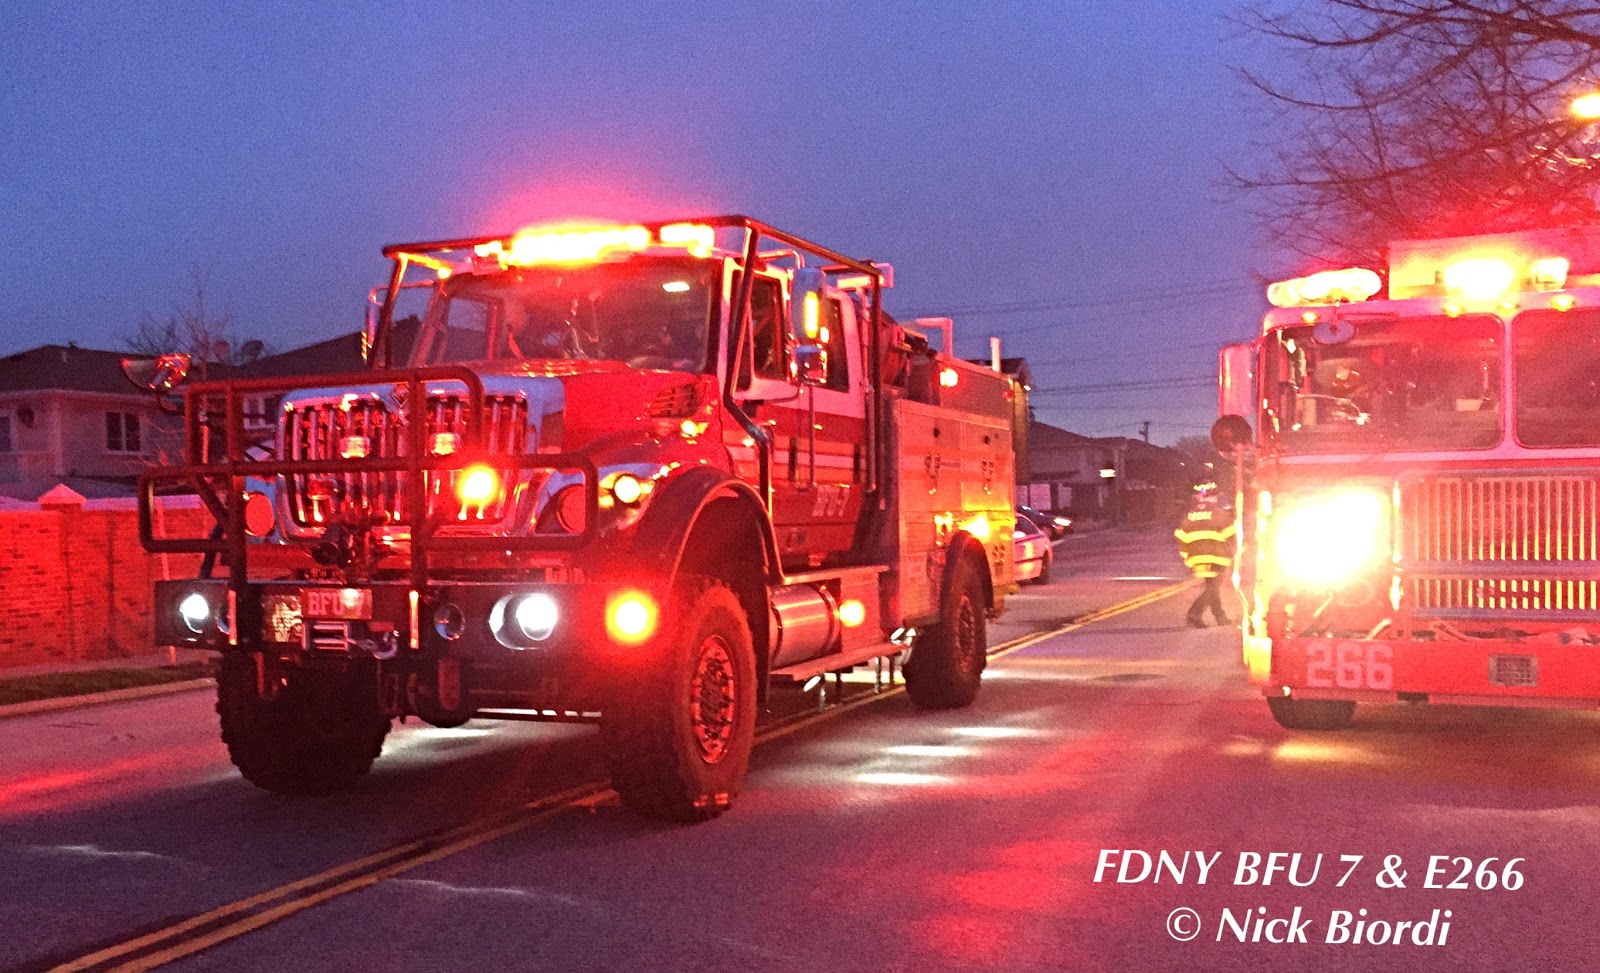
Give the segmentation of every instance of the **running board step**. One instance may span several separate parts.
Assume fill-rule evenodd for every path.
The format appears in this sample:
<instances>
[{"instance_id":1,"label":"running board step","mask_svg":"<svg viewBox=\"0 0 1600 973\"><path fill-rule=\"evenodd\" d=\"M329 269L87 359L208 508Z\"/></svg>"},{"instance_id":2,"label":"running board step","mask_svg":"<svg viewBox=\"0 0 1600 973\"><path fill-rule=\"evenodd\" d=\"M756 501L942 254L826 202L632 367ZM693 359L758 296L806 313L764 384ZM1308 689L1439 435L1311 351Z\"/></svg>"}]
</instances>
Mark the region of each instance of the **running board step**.
<instances>
[{"instance_id":1,"label":"running board step","mask_svg":"<svg viewBox=\"0 0 1600 973\"><path fill-rule=\"evenodd\" d=\"M885 642L798 663L775 670L770 673L771 678L798 682L802 682L812 677L851 668L881 657L893 656L905 648L893 642Z\"/></svg>"}]
</instances>

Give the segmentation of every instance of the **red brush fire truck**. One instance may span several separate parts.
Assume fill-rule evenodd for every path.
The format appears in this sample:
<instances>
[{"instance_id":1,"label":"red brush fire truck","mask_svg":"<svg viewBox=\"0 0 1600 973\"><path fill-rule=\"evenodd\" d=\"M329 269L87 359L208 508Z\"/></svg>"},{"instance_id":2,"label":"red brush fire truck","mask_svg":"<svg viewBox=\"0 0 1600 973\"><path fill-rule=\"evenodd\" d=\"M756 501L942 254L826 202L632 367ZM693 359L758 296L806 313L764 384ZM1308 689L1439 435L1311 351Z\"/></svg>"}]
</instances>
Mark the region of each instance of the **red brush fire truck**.
<instances>
[{"instance_id":1,"label":"red brush fire truck","mask_svg":"<svg viewBox=\"0 0 1600 973\"><path fill-rule=\"evenodd\" d=\"M975 698L986 657L986 624L1013 588L1013 388L1009 379L952 357L947 326L937 353L925 332L895 324L880 308L891 267L853 259L741 216L388 246L393 276L373 293L368 372L299 379L233 379L184 387L188 465L152 471L141 480L141 527L148 550L204 554L200 578L157 585L156 642L221 651L218 707L224 741L244 777L274 792L321 792L348 785L370 768L395 717L452 727L473 718L599 722L615 788L629 808L673 820L701 820L725 809L743 777L767 689L902 657L906 692L921 707L963 707ZM158 498L177 489L197 492L213 524L203 536L156 536ZM275 396L276 434L252 444L244 422L244 399ZM172 390L187 364L173 357L129 366L154 391ZM396 300L424 295L415 329L396 328Z\"/></svg>"},{"instance_id":2,"label":"red brush fire truck","mask_svg":"<svg viewBox=\"0 0 1600 973\"><path fill-rule=\"evenodd\" d=\"M1235 572L1245 603L1244 662L1279 724L1296 729L1338 729L1350 724L1356 703L1424 702L1493 705L1596 707L1600 702L1600 228L1393 243L1386 274L1355 267L1272 284L1261 338L1221 352L1220 418L1212 438L1239 458L1241 548Z\"/></svg>"}]
</instances>

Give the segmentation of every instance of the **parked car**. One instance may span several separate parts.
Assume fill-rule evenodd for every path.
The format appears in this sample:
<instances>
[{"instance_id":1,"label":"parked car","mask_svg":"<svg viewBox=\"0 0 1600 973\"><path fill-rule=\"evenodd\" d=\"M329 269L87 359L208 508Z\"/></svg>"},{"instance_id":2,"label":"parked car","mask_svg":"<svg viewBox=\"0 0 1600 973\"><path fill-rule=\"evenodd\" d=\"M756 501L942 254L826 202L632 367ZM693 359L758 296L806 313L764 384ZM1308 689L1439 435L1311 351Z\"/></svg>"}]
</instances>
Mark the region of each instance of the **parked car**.
<instances>
[{"instance_id":1,"label":"parked car","mask_svg":"<svg viewBox=\"0 0 1600 973\"><path fill-rule=\"evenodd\" d=\"M1019 582L1043 584L1049 580L1053 557L1053 551L1049 536L1030 518L1019 512L1013 534L1015 575Z\"/></svg>"},{"instance_id":2,"label":"parked car","mask_svg":"<svg viewBox=\"0 0 1600 973\"><path fill-rule=\"evenodd\" d=\"M1064 515L1054 515L1039 511L1031 507L1019 505L1017 509L1018 513L1025 516L1043 529L1052 540L1059 539L1072 530L1073 521L1071 517Z\"/></svg>"}]
</instances>

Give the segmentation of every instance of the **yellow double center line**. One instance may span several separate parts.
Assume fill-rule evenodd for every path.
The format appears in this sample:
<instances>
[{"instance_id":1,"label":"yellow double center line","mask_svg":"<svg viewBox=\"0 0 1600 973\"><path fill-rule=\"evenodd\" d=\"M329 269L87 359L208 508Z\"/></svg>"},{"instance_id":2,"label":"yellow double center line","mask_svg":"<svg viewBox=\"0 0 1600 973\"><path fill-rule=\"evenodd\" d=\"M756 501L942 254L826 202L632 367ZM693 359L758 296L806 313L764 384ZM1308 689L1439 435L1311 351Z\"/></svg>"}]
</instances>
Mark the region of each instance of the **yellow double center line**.
<instances>
[{"instance_id":1,"label":"yellow double center line","mask_svg":"<svg viewBox=\"0 0 1600 973\"><path fill-rule=\"evenodd\" d=\"M603 803L616 795L604 782L594 782L556 793L524 805L507 814L428 835L220 907L53 967L52 973L85 973L90 970L129 973L154 969L268 925L332 899L540 823L570 809ZM997 658L1084 627L1156 603L1194 584L1186 580L1084 615L1057 628L1014 639L990 651L989 658ZM769 742L845 713L905 692L903 686L894 686L880 693L865 695L818 713L795 718L757 733L756 743Z\"/></svg>"}]
</instances>

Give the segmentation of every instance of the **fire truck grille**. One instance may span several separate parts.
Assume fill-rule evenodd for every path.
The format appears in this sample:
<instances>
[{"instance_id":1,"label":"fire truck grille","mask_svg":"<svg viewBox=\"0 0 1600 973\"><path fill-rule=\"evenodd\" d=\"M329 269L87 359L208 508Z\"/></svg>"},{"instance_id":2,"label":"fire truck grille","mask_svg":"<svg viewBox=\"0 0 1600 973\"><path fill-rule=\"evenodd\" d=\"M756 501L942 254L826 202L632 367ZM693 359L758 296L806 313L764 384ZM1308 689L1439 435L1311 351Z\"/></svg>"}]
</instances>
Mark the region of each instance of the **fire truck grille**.
<instances>
[{"instance_id":1,"label":"fire truck grille","mask_svg":"<svg viewBox=\"0 0 1600 973\"><path fill-rule=\"evenodd\" d=\"M1496 577L1492 578L1427 577L1412 579L1413 604L1416 609L1431 614L1435 610L1469 610L1487 613L1522 616L1532 613L1600 613L1600 582L1589 580Z\"/></svg>"},{"instance_id":2,"label":"fire truck grille","mask_svg":"<svg viewBox=\"0 0 1600 973\"><path fill-rule=\"evenodd\" d=\"M1550 620L1600 616L1600 474L1585 473L1556 476L1437 476L1401 486L1401 554L1407 570L1412 607L1428 616Z\"/></svg>"},{"instance_id":3,"label":"fire truck grille","mask_svg":"<svg viewBox=\"0 0 1600 973\"><path fill-rule=\"evenodd\" d=\"M351 397L344 401L290 404L285 411L282 428L287 459L304 460L405 457L409 449L409 433L401 416L390 411L376 399ZM349 505L381 515L392 524L409 525L408 474L395 472L349 473L327 476L287 476L286 492L290 514L296 526L309 527L329 522ZM527 404L511 396L485 398L486 448L491 455L521 455L529 449ZM505 490L481 508L474 506L463 515L455 501L455 473L426 474L423 479L428 517L447 515L485 524L499 523L508 514L512 496ZM426 414L426 441L439 453L459 449L466 433L466 401L458 395L430 394ZM317 494L331 494L329 499L316 499Z\"/></svg>"}]
</instances>

